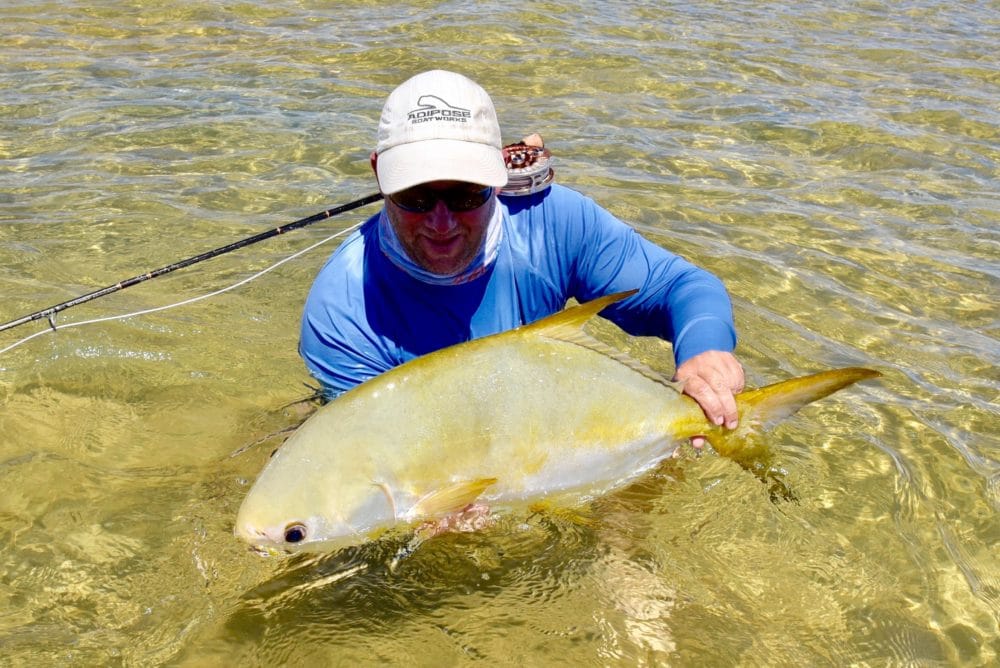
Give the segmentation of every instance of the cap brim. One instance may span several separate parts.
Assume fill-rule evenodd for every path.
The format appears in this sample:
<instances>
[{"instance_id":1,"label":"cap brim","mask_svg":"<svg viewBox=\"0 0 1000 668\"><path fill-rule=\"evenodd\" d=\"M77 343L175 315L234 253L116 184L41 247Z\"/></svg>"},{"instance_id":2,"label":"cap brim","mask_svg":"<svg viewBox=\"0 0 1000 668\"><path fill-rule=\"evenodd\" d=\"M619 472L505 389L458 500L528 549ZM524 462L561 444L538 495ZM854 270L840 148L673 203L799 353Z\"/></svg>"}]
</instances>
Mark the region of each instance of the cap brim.
<instances>
[{"instance_id":1,"label":"cap brim","mask_svg":"<svg viewBox=\"0 0 1000 668\"><path fill-rule=\"evenodd\" d=\"M461 181L500 188L507 184L508 177L501 150L490 145L451 139L434 139L403 144L387 149L377 156L377 175L380 189L386 196L425 182L445 180Z\"/></svg>"}]
</instances>

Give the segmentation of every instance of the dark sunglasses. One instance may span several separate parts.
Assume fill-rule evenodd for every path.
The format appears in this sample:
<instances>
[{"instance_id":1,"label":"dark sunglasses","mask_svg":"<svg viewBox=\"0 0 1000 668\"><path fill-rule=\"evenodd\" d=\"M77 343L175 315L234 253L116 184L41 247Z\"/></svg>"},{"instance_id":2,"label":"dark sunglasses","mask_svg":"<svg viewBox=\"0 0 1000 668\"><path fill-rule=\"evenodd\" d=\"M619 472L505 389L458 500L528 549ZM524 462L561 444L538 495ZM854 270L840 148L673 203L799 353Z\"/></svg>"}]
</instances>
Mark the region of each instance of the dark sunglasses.
<instances>
[{"instance_id":1,"label":"dark sunglasses","mask_svg":"<svg viewBox=\"0 0 1000 668\"><path fill-rule=\"evenodd\" d=\"M388 196L398 206L407 211L417 213L426 213L434 209L438 201L443 201L448 209L453 212L467 212L483 206L488 200L492 194L493 188L488 186L480 190L470 190L465 186L458 186L442 190L436 190L422 186L415 186Z\"/></svg>"}]
</instances>

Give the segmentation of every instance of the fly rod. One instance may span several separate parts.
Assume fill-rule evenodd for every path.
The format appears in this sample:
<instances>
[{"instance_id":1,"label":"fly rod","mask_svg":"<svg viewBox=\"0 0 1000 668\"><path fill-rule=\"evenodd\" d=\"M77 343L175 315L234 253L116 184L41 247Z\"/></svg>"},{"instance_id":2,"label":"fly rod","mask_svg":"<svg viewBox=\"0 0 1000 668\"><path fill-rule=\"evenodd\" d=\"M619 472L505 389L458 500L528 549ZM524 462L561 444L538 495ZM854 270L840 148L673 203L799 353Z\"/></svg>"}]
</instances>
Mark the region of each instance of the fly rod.
<instances>
[{"instance_id":1,"label":"fly rod","mask_svg":"<svg viewBox=\"0 0 1000 668\"><path fill-rule=\"evenodd\" d=\"M148 280L194 264L247 246L311 224L383 199L382 193L375 193L356 200L243 239L177 262L119 282L13 320L0 325L2 331L43 318L47 318L52 329L57 329L52 316L62 311Z\"/></svg>"}]
</instances>

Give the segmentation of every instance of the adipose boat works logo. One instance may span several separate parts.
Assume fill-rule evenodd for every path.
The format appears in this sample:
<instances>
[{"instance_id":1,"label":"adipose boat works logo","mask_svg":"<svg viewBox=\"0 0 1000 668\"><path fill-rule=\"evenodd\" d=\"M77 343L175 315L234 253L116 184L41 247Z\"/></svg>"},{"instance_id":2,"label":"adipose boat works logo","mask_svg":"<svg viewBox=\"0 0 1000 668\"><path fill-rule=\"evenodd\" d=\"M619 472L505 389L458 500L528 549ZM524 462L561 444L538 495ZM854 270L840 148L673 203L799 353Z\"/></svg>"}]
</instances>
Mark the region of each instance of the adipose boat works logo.
<instances>
[{"instance_id":1,"label":"adipose boat works logo","mask_svg":"<svg viewBox=\"0 0 1000 668\"><path fill-rule=\"evenodd\" d=\"M471 110L453 106L440 97L433 95L423 95L417 101L418 107L408 112L407 118L413 124L437 121L466 123L471 117Z\"/></svg>"}]
</instances>

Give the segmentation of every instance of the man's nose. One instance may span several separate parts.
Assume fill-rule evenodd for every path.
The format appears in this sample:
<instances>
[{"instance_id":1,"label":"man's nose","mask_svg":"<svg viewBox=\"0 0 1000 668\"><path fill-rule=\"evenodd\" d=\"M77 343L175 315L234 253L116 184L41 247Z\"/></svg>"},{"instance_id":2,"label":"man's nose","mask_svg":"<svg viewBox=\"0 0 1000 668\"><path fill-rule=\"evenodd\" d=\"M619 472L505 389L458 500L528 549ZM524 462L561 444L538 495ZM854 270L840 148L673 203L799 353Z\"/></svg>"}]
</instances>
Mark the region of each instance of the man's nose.
<instances>
[{"instance_id":1,"label":"man's nose","mask_svg":"<svg viewBox=\"0 0 1000 668\"><path fill-rule=\"evenodd\" d=\"M426 214L425 225L434 232L438 234L443 234L453 229L457 223L453 214L443 200L438 200L435 204L434 208Z\"/></svg>"}]
</instances>

